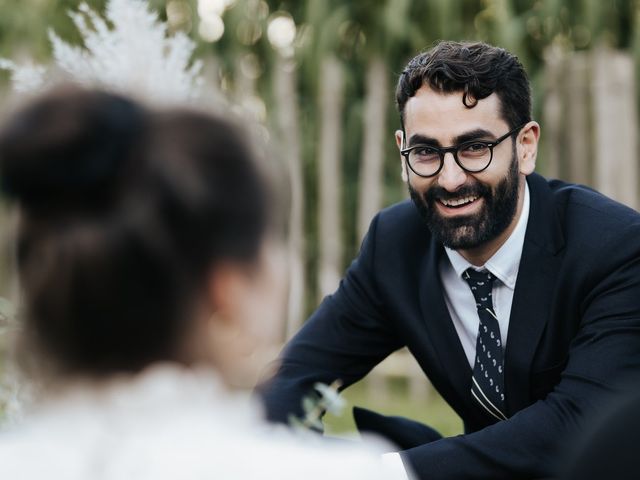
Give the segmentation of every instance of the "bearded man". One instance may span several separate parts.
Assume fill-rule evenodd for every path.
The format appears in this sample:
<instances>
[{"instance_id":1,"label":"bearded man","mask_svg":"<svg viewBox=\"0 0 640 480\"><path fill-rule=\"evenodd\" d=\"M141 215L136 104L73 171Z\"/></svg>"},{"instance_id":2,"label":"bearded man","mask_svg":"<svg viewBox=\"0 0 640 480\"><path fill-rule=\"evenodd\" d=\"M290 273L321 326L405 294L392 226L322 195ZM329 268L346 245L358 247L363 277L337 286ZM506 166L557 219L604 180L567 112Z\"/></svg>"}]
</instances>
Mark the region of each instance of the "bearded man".
<instances>
[{"instance_id":1,"label":"bearded man","mask_svg":"<svg viewBox=\"0 0 640 480\"><path fill-rule=\"evenodd\" d=\"M445 439L428 427L399 417L388 418L362 409L354 411L359 428L384 433L401 449L387 458L420 479L482 478L535 478L555 475L562 457L562 445L607 402L610 395L640 369L640 214L588 188L544 178L534 173L540 127L532 118L530 85L520 61L508 51L481 43L442 42L411 60L400 76L395 94L403 127L394 134L400 153L402 175L413 199L382 210L372 222L357 259L350 266L338 290L323 303L283 351L278 373L261 389L271 420L285 420L290 413L300 414L300 400L316 382L329 383L339 377L345 387L355 383L392 352L406 345L439 393L463 419L466 434Z\"/></svg>"}]
</instances>

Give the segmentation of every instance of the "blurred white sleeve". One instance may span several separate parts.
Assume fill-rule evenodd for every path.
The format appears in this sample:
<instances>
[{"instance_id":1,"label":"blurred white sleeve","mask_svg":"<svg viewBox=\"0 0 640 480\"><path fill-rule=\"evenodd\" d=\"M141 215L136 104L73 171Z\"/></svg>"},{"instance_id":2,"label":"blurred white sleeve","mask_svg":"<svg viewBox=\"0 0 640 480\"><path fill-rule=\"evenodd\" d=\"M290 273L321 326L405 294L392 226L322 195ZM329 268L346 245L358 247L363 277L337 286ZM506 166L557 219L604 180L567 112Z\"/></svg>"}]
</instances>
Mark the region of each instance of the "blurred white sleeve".
<instances>
[{"instance_id":1,"label":"blurred white sleeve","mask_svg":"<svg viewBox=\"0 0 640 480\"><path fill-rule=\"evenodd\" d=\"M396 474L394 478L409 480L409 478L405 469L401 458L399 454L395 452L388 453L382 454L382 460L383 464Z\"/></svg>"}]
</instances>

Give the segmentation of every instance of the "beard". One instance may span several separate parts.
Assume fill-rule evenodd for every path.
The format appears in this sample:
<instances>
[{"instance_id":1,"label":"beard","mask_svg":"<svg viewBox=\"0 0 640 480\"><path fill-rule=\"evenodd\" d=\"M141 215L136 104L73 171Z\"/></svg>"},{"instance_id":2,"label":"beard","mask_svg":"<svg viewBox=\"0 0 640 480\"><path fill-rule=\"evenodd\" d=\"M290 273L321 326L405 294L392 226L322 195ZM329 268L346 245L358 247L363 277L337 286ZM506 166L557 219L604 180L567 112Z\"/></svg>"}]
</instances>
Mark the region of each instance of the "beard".
<instances>
[{"instance_id":1,"label":"beard","mask_svg":"<svg viewBox=\"0 0 640 480\"><path fill-rule=\"evenodd\" d=\"M514 218L518 201L518 181L519 177L517 160L514 152L507 175L493 188L476 180L474 184L463 187L452 193L439 186L435 185L421 193L417 191L409 184L409 192L414 203L433 235L446 247L457 250L471 249L496 238L505 231ZM475 196L484 200L481 210L475 214L450 218L442 217L436 207L435 202L441 199L445 200L468 197Z\"/></svg>"}]
</instances>

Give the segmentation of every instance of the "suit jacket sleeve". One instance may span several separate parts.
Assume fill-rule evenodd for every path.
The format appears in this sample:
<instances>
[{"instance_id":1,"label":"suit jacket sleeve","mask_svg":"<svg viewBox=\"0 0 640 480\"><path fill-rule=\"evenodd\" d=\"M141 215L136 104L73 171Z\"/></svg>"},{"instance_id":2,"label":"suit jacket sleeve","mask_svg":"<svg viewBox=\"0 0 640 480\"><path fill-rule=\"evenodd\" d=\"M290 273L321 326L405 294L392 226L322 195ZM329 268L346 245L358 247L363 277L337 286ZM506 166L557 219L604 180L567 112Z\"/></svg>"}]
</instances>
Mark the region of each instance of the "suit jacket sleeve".
<instances>
[{"instance_id":1,"label":"suit jacket sleeve","mask_svg":"<svg viewBox=\"0 0 640 480\"><path fill-rule=\"evenodd\" d=\"M476 478L538 478L553 475L563 451L586 419L595 417L624 377L640 373L640 223L637 214L625 214L614 220L617 210L603 210L602 215L611 221L584 221L584 214L577 221L574 210L567 213L569 244L557 256L564 259L557 273L554 304L572 304L567 317L555 314L547 326L570 329L567 335L544 335L539 347L561 352L566 363L559 381L547 395L533 395L538 401L527 403L507 420L465 435L437 440L401 452L402 458L420 479ZM403 294L414 284L423 267L414 260L421 255L418 246L425 243L425 233L413 228L413 223L397 208L392 215L382 214L374 220L357 260L352 264L337 292L326 299L284 351L279 372L263 391L269 416L273 420L286 421L288 413L301 414L300 399L318 381L328 383L340 377L347 386L360 378L392 351L404 345L417 343L411 335L420 334L421 366L443 386L443 372L431 369L447 370L432 348L433 342L445 340L421 335L422 323L414 321L410 330L407 321L420 313L415 309L404 315L397 315L401 305L409 305L416 300ZM548 345L561 337L571 344ZM459 403L457 410L464 416L467 403ZM601 225L596 233L591 225ZM395 268L402 260L408 263Z\"/></svg>"},{"instance_id":2,"label":"suit jacket sleeve","mask_svg":"<svg viewBox=\"0 0 640 480\"><path fill-rule=\"evenodd\" d=\"M640 238L627 234L624 238L614 238L602 252L608 258L606 262L594 262L586 258L583 262L607 264L607 272L594 266L592 288L582 296L580 326L570 345L567 364L556 387L544 398L521 410L510 418L470 434L447 438L401 452L402 459L413 467L419 478L430 479L467 478L533 478L548 477L558 472L559 464L587 418L595 418L606 406L613 391L632 385L631 378L637 378L640 367ZM627 231L637 232L636 228Z\"/></svg>"},{"instance_id":3,"label":"suit jacket sleeve","mask_svg":"<svg viewBox=\"0 0 640 480\"><path fill-rule=\"evenodd\" d=\"M319 307L285 348L280 359L281 364L275 377L259 389L265 403L268 420L286 422L289 414L301 415L301 398L311 391L315 382L330 383L339 378L345 388L360 379L389 354L402 346L395 333L389 326L372 272L375 246L374 238L377 224L377 217L372 222L369 232L363 242L359 256L349 268L337 291L333 295L326 297Z\"/></svg>"}]
</instances>

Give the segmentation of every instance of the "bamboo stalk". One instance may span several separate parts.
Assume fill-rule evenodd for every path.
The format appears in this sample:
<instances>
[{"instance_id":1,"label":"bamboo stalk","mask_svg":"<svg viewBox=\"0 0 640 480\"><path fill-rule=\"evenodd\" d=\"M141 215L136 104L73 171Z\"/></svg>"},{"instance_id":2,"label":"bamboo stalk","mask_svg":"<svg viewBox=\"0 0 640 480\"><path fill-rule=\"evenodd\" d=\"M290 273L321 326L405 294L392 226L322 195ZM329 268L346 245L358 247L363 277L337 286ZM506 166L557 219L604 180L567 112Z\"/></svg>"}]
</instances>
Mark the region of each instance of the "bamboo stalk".
<instances>
[{"instance_id":1,"label":"bamboo stalk","mask_svg":"<svg viewBox=\"0 0 640 480\"><path fill-rule=\"evenodd\" d=\"M343 248L341 231L342 179L341 163L342 151L342 120L344 77L342 66L334 57L328 56L322 62L319 97L320 103L320 141L318 155L319 209L319 254L318 283L319 295L322 297L333 292L338 285L341 277Z\"/></svg>"},{"instance_id":2,"label":"bamboo stalk","mask_svg":"<svg viewBox=\"0 0 640 480\"><path fill-rule=\"evenodd\" d=\"M304 187L301 148L301 139L299 127L299 115L297 103L297 88L296 74L294 66L278 54L274 71L274 97L276 101L278 130L282 145L288 145L282 152L287 166L291 191L291 205L290 209L288 245L289 289L286 330L285 335L288 340L298 329L304 320L305 269L304 256L305 245L304 228Z\"/></svg>"},{"instance_id":3,"label":"bamboo stalk","mask_svg":"<svg viewBox=\"0 0 640 480\"><path fill-rule=\"evenodd\" d=\"M366 76L366 93L363 120L363 134L362 155L360 163L358 212L357 218L358 240L362 240L368 229L370 221L382 205L383 189L384 143L386 124L386 117L389 88L385 64L382 58L375 55L370 62Z\"/></svg>"},{"instance_id":4,"label":"bamboo stalk","mask_svg":"<svg viewBox=\"0 0 640 480\"><path fill-rule=\"evenodd\" d=\"M544 163L542 171L547 177L558 178L561 173L560 160L562 156L563 116L563 93L561 87L564 74L563 66L565 58L564 52L558 47L551 47L545 51L544 80L545 87L543 117L543 123L545 127L545 138L546 136Z\"/></svg>"},{"instance_id":5,"label":"bamboo stalk","mask_svg":"<svg viewBox=\"0 0 640 480\"><path fill-rule=\"evenodd\" d=\"M599 46L593 53L594 63L593 82L592 87L594 103L595 135L595 169L594 176L597 190L634 208L638 208L638 167L637 163L638 141L638 118L635 100L636 96L633 59L629 54Z\"/></svg>"},{"instance_id":6,"label":"bamboo stalk","mask_svg":"<svg viewBox=\"0 0 640 480\"><path fill-rule=\"evenodd\" d=\"M566 89L566 111L567 115L566 132L568 174L567 179L576 183L592 185L592 163L593 145L591 131L591 127L589 79L591 75L589 57L585 52L574 52L567 62Z\"/></svg>"}]
</instances>

